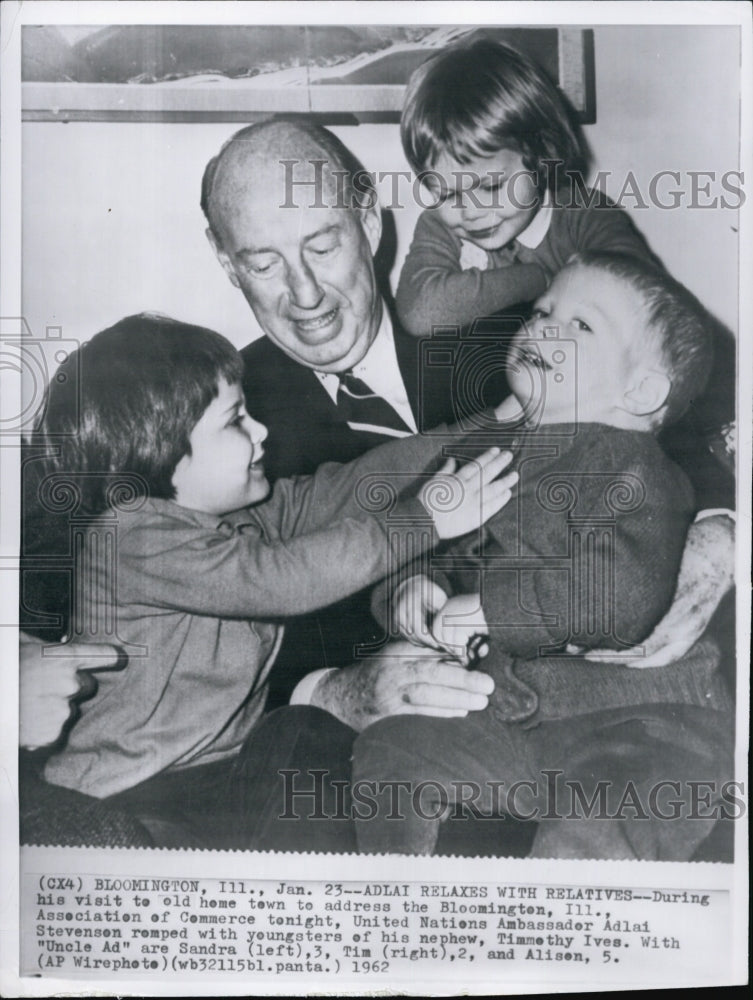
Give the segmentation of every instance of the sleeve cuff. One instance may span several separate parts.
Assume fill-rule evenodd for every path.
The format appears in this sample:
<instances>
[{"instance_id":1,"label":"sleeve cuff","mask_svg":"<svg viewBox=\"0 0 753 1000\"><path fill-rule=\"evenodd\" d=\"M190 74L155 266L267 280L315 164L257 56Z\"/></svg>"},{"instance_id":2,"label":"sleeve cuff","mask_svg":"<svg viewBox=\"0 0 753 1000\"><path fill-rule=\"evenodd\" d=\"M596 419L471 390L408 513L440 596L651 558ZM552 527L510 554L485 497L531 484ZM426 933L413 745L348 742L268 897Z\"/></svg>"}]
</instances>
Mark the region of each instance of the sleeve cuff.
<instances>
[{"instance_id":1,"label":"sleeve cuff","mask_svg":"<svg viewBox=\"0 0 753 1000\"><path fill-rule=\"evenodd\" d=\"M290 698L289 705L309 705L314 691L320 680L325 676L337 670L338 669L334 668L326 668L315 671L305 676L296 686Z\"/></svg>"},{"instance_id":2,"label":"sleeve cuff","mask_svg":"<svg viewBox=\"0 0 753 1000\"><path fill-rule=\"evenodd\" d=\"M732 521L736 521L736 515L733 510L726 508L708 508L698 512L694 520L697 523L705 519L713 516L722 515L729 517Z\"/></svg>"}]
</instances>

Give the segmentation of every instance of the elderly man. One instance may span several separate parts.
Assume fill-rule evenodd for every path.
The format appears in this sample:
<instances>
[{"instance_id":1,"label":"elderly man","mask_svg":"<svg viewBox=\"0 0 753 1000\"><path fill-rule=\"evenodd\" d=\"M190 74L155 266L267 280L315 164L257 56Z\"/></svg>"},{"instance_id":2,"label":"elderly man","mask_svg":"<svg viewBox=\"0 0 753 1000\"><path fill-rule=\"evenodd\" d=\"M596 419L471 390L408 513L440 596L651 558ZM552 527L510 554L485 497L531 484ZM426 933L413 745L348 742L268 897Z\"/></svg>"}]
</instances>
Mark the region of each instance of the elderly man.
<instances>
[{"instance_id":1,"label":"elderly man","mask_svg":"<svg viewBox=\"0 0 753 1000\"><path fill-rule=\"evenodd\" d=\"M373 262L382 229L373 189L358 161L332 133L306 120L272 120L246 127L231 138L205 169L201 202L209 224L207 235L231 282L242 291L266 335L245 349L247 402L251 412L271 429L267 449L271 475L284 476L312 472L323 460L347 461L387 437L424 429L464 408L464 399L453 399L449 367L421 365L421 345L401 332L377 288ZM698 639L731 581L734 553L731 519L723 515L704 518L691 528L674 607L649 640L641 666L659 666L679 657ZM714 461L704 448L675 456L697 486L702 506L723 506L718 485L724 474L720 466L698 482L697 469ZM342 613L335 618L349 641L339 646L339 654L349 650L353 638L370 638L347 629ZM296 653L306 655L300 641ZM353 622L363 629L363 617Z\"/></svg>"},{"instance_id":2,"label":"elderly man","mask_svg":"<svg viewBox=\"0 0 753 1000\"><path fill-rule=\"evenodd\" d=\"M453 420L450 367L420 365L421 345L398 327L378 289L373 260L381 238L381 215L362 167L333 134L311 123L278 121L253 125L234 136L207 168L203 188L203 206L209 222L207 234L230 281L242 291L267 335L243 350L246 369L245 389L249 410L269 428L265 462L272 478L311 473L325 461L349 461L380 442ZM376 640L379 632L369 613L367 595L361 593L326 613L299 620L289 629L274 673L276 701L286 700L294 681L321 664L340 665L351 661L356 644Z\"/></svg>"},{"instance_id":3,"label":"elderly man","mask_svg":"<svg viewBox=\"0 0 753 1000\"><path fill-rule=\"evenodd\" d=\"M398 328L378 289L372 260L381 239L381 218L374 192L362 167L333 134L308 122L271 121L251 126L236 134L206 169L202 202L209 224L207 235L231 282L242 291L267 336L245 348L247 398L255 414L271 428L267 448L270 473L276 477L312 472L325 460L347 461L384 439L416 432L453 416L448 367L435 366L420 371L420 346Z\"/></svg>"}]
</instances>

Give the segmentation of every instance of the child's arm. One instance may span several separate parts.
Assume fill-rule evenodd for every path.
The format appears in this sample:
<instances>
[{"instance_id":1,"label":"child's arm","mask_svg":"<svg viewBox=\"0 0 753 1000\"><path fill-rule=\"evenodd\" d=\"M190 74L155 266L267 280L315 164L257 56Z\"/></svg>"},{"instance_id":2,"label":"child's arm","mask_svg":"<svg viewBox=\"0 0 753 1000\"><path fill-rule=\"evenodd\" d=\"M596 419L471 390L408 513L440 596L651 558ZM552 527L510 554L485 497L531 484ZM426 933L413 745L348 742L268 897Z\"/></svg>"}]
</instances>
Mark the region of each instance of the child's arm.
<instances>
[{"instance_id":1,"label":"child's arm","mask_svg":"<svg viewBox=\"0 0 753 1000\"><path fill-rule=\"evenodd\" d=\"M597 191L588 192L590 203L586 204L583 199L570 194L566 190L557 195L559 207L554 209L549 231L538 247L532 249L519 244L516 258L522 263L537 263L551 275L557 274L567 263L573 254L591 251L604 251L636 256L659 264L644 238L637 229L628 213L614 205L607 197Z\"/></svg>"},{"instance_id":2,"label":"child's arm","mask_svg":"<svg viewBox=\"0 0 753 1000\"><path fill-rule=\"evenodd\" d=\"M260 530L260 520L250 510L245 534L206 526L175 511L170 519L163 515L154 523L144 516L137 518L121 538L120 559L129 569L118 578L118 599L121 604L137 603L151 607L231 618L266 618L292 616L321 608L371 584L433 545L437 540L470 531L509 500L509 479L494 481L508 460L495 448L453 475L449 466L429 480L420 498L399 500L390 514L360 512L360 516L339 517L323 527L286 538L270 537ZM430 498L438 491L454 491L458 501L449 510L437 507Z\"/></svg>"},{"instance_id":3,"label":"child's arm","mask_svg":"<svg viewBox=\"0 0 753 1000\"><path fill-rule=\"evenodd\" d=\"M417 490L439 466L444 451L457 448L467 454L466 446L481 450L475 443L477 436L475 432L465 433L456 425L441 425L427 434L419 434L382 444L347 464L325 463L313 475L277 481L271 500L255 509L269 536L285 539L326 526L342 518L363 515L373 501L416 495ZM503 403L493 412L502 430L509 427L517 409ZM510 453L506 452L505 466L511 459Z\"/></svg>"},{"instance_id":4,"label":"child's arm","mask_svg":"<svg viewBox=\"0 0 753 1000\"><path fill-rule=\"evenodd\" d=\"M485 270L474 268L462 270L460 258L460 243L431 211L426 211L419 218L412 243L401 273L396 298L397 311L402 324L409 333L418 337L431 335L436 326L466 326L478 318L487 316L514 304L533 300L544 291L549 281L543 263L512 263L507 266Z\"/></svg>"}]
</instances>

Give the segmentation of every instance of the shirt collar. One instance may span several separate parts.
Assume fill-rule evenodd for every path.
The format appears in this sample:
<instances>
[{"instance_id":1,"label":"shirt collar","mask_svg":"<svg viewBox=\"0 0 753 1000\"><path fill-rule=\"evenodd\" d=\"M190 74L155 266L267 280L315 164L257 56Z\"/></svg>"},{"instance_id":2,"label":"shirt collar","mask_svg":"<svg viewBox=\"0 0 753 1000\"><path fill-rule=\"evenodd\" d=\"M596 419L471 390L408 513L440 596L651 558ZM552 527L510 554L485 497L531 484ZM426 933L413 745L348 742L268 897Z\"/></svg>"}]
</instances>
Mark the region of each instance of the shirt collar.
<instances>
[{"instance_id":1,"label":"shirt collar","mask_svg":"<svg viewBox=\"0 0 753 1000\"><path fill-rule=\"evenodd\" d=\"M362 376L367 372L379 370L382 365L390 363L391 358L394 365L394 337L392 324L386 304L382 302L382 316L377 333L371 345L361 361L354 365L352 370L355 375Z\"/></svg>"},{"instance_id":2,"label":"shirt collar","mask_svg":"<svg viewBox=\"0 0 753 1000\"><path fill-rule=\"evenodd\" d=\"M389 363L390 356L395 354L393 328L386 303L382 302L382 311L380 323L375 337L363 358L351 368L353 374L364 378L364 381L368 381L365 377L365 373L379 370L381 363ZM324 383L332 379L336 385L338 378L337 373L326 373L315 370L316 376Z\"/></svg>"},{"instance_id":3,"label":"shirt collar","mask_svg":"<svg viewBox=\"0 0 753 1000\"><path fill-rule=\"evenodd\" d=\"M553 210L551 202L550 192L547 190L541 206L527 227L517 237L517 242L529 249L535 249L540 245L547 234L551 223Z\"/></svg>"},{"instance_id":4,"label":"shirt collar","mask_svg":"<svg viewBox=\"0 0 753 1000\"><path fill-rule=\"evenodd\" d=\"M257 524L258 520L253 513L253 507L245 507L221 516L185 507L170 499L154 498L149 498L145 504L161 515L167 514L182 521L207 529L220 530L224 524L233 529L248 524Z\"/></svg>"}]
</instances>

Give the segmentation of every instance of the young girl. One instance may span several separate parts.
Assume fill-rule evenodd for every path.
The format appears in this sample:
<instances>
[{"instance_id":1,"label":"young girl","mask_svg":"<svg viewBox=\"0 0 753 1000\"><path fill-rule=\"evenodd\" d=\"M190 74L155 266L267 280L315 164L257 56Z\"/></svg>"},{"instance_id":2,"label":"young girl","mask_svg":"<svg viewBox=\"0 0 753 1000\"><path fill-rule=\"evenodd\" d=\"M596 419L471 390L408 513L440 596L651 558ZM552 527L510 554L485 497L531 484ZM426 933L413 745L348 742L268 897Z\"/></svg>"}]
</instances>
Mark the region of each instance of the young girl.
<instances>
[{"instance_id":1,"label":"young girl","mask_svg":"<svg viewBox=\"0 0 753 1000\"><path fill-rule=\"evenodd\" d=\"M538 297L573 253L590 250L610 250L650 257L648 248L627 217L597 192L588 192L581 182L585 148L555 87L534 63L510 47L488 39L473 37L452 46L426 61L413 75L408 86L401 124L401 136L407 159L435 200L420 216L397 290L397 312L406 329L417 337L431 335L436 326L469 326L473 321Z\"/></svg>"},{"instance_id":2,"label":"young girl","mask_svg":"<svg viewBox=\"0 0 753 1000\"><path fill-rule=\"evenodd\" d=\"M264 843L259 827L283 811L278 769L292 764L284 741L308 767L317 765L310 745L325 734L348 766L348 736L336 720L314 708L280 710L295 714L284 735L279 726L259 735L269 675L283 633L279 619L325 606L376 581L439 538L471 530L508 500L512 477L490 484L509 458L494 449L467 466L457 472L465 497L452 509L432 510L428 500L396 498L398 490L441 455L442 437L412 437L375 449L347 467L327 463L314 476L278 481L271 493L262 462L266 429L247 414L241 388L242 360L229 342L214 332L147 313L125 319L94 337L67 365L68 376L51 382L41 436L47 455L48 477L39 484L42 503L72 491L78 496L73 545L78 551L73 632L77 638L123 643L131 658L125 670L100 674L98 692L84 703L63 747L46 763L46 780L151 818L203 846L246 847ZM395 499L391 512L374 509L375 491ZM305 836L304 825L293 823L291 833Z\"/></svg>"}]
</instances>

